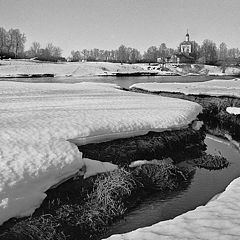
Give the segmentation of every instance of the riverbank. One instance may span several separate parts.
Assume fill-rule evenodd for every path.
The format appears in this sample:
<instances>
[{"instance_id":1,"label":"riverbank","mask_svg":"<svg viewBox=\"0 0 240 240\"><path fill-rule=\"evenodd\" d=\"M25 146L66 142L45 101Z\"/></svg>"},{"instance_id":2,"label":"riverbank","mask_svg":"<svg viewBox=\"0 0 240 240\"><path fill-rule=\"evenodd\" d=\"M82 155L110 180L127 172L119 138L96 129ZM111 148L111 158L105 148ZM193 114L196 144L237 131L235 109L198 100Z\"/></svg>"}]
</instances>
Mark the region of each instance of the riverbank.
<instances>
[{"instance_id":1,"label":"riverbank","mask_svg":"<svg viewBox=\"0 0 240 240\"><path fill-rule=\"evenodd\" d=\"M162 181L158 173L162 167L158 160L163 161L165 169L172 169L169 173L171 177L172 170L179 173L178 180L180 175L186 177L182 170L176 169L174 164L184 159L195 157L204 150L203 139L205 135L204 131L199 130L199 122L195 122L202 109L198 104L176 99L121 91L116 85L99 83L63 84L41 84L1 82L1 114L2 130L1 149L5 156L12 157L11 165L18 174L19 165L13 166L18 159L22 165L23 172L14 177L10 168L8 172L9 161L1 173L2 177L15 179L12 186L17 185L16 192L7 192L8 186L3 193L7 197L19 197L18 193L27 193L23 197L29 197L27 190L32 193L36 190L40 191L35 196L43 196L46 200L40 209L34 213L32 217L18 220L12 219L4 225L3 235L6 239L23 238L27 235L36 237L41 233L45 240L47 234L51 233L58 237L68 235L73 231L73 237L81 231L95 236L126 211L128 204L134 204L137 195L134 195L135 189L139 194L139 188L133 187L131 192L127 190L122 201L118 202L118 211L107 209L111 212L103 210L101 204L96 206L96 202L101 202L93 191L93 182L88 189L79 174L84 174L85 177L97 174L100 168L104 162L113 164L112 171L116 165L127 167L132 164L136 166L144 162L143 168L140 166L135 181L144 178L142 184L146 183L147 189L163 187L170 183L171 188L175 186L167 174L166 177L166 184L161 185ZM52 196L45 191L54 185L65 186L65 190L60 191L58 187ZM109 177L115 179L125 174L121 172L116 175L109 173L102 180L108 182ZM41 201L37 200L31 207L31 212L40 205ZM101 160L102 164L99 165L93 160L87 161L87 157ZM70 185L64 185L64 181L73 175L75 179L70 179ZM51 171L53 164L59 171L56 179L56 172ZM36 169L41 169L40 173L31 168L31 164L36 164ZM44 181L49 180L49 176L54 177L46 186ZM86 231L85 223L94 228ZM15 199L3 202L6 206ZM24 202L29 208L29 201L24 198ZM99 218L94 214L89 218L89 212L96 213ZM29 175L29 179L17 178ZM16 212L9 212L19 216L24 216ZM81 215L83 217L81 223L77 221ZM144 160L143 162L131 163L136 160ZM86 219L97 223L91 225ZM151 164L145 161L155 159ZM13 203L11 211L17 206ZM130 170L126 176L135 170ZM11 179L5 183L11 184ZM72 202L69 207L69 198ZM28 182L32 184L23 186ZM69 172L69 166L73 167ZM41 190L36 186L42 186ZM125 187L126 182L122 181ZM114 211L114 215L110 214Z\"/></svg>"},{"instance_id":2,"label":"riverbank","mask_svg":"<svg viewBox=\"0 0 240 240\"><path fill-rule=\"evenodd\" d=\"M239 192L240 184L240 178L236 178L223 192L210 201L207 205L198 207L194 210L181 215L171 220L160 222L149 227L143 228L125 234L113 235L107 239L116 240L126 239L130 240L137 239L169 239L219 239L239 239L240 234L239 225L240 227L239 215L240 209L239 200L240 196ZM219 83L217 90L211 83L206 83L205 90L208 84L207 91L204 92L204 96L199 94L203 91L198 82L194 88L192 88L191 84L179 84L176 91L174 84L168 85L154 83L149 85L145 84L137 84L132 87L132 91L138 91L148 93L187 99L201 103L203 107L203 111L202 118L208 126L210 131L211 123L213 123L217 120L224 125L219 125L219 131L214 131L215 135L217 133L222 136L226 136L229 133L235 134L235 138L239 140L239 116L235 116L236 119L225 110L230 105L235 107L239 107L239 100L238 96L239 92L236 87L229 88L221 86L222 85L227 84L223 82ZM209 91L211 93L211 97L207 96ZM235 141L237 145L235 146L239 148L239 143ZM218 97L212 97L215 93ZM197 96L193 93L197 91ZM231 136L226 137L231 140ZM216 88L216 82L214 84Z\"/></svg>"},{"instance_id":3,"label":"riverbank","mask_svg":"<svg viewBox=\"0 0 240 240\"><path fill-rule=\"evenodd\" d=\"M117 72L127 73L138 72L143 72L144 70L140 65L130 64L113 63L103 62L73 62L55 63L43 62L39 61L21 60L0 60L0 78L11 78L29 76L39 74L37 75L44 74L49 74L53 75L57 77L70 77L105 76L115 76Z\"/></svg>"},{"instance_id":4,"label":"riverbank","mask_svg":"<svg viewBox=\"0 0 240 240\"><path fill-rule=\"evenodd\" d=\"M77 239L80 237L86 239L99 239L99 236L104 233L108 226L123 216L124 213L133 207L147 195L157 191L172 191L192 176L191 172L185 168L177 167L174 163L174 159L170 159L169 156L177 156L176 162L200 156L205 148L204 140L205 136L204 131L196 131L190 127L183 130L171 131L159 133L153 132L146 135L126 139L116 140L104 143L104 148L107 155L111 154L111 147L124 142L126 144L120 147L122 149L114 154L119 155L124 152L126 156L123 163L116 159L112 159L112 163L120 163L119 167L124 164L124 167L109 173L105 173L90 177L86 179L78 175L72 178L53 189L46 191L47 196L39 208L35 211L31 217L20 219L12 219L4 224L0 229L0 237L5 240L32 239L30 238L45 240L51 236L51 239L65 239L66 235L70 239ZM149 161L138 161L133 163L133 159L143 159L136 153L132 153L131 156L127 156L131 150L140 150L143 155L148 156ZM127 145L133 141L140 142L146 148L137 149L132 145L130 150ZM89 145L80 147L84 157L88 156ZM170 145L172 149L171 153L161 152L162 149L168 149ZM97 149L103 149L103 144L93 144ZM95 159L99 157L96 150L92 155ZM174 136L175 138L174 144L175 148L172 148L172 141ZM154 156L147 154L152 151L155 152ZM195 154L185 155L191 151Z\"/></svg>"},{"instance_id":5,"label":"riverbank","mask_svg":"<svg viewBox=\"0 0 240 240\"><path fill-rule=\"evenodd\" d=\"M46 198L45 206L53 210L53 205L62 203L60 194L56 193L53 198L48 198L47 192L50 188L62 185L68 178L81 176L85 179L100 173L112 171L135 160L145 160L140 158L149 154L153 148L156 153L151 156L158 159L164 159L164 155L156 154L166 146L165 151L177 152L182 147L181 141L199 143L200 151L203 144L204 132L202 133L195 128L195 121L202 109L200 105L182 100L150 96L122 91L114 84L92 83L64 84L38 83L0 82L0 93L1 103L0 107L1 133L0 143L2 156L0 174L2 180L0 184L1 189L0 220L2 224L12 218L4 227L13 225L18 222L14 217L21 218L33 214ZM86 192L83 187L79 187L80 191L73 187L68 186L70 192L73 191L71 197L64 193L66 203L75 194L75 198L71 204L79 200L77 209L82 213L83 208L92 211L98 205L91 205L99 201L94 197L85 202L81 197L82 192ZM51 222L48 214L56 216L51 212L46 212L38 216L38 220L33 220L37 229L47 233L52 232L60 223ZM90 159L86 157L89 152L89 145L102 143L103 148L99 150L101 162L94 160L98 157L98 152ZM67 211L63 210L66 214L75 213L75 205ZM131 144L138 150L131 155L129 149ZM102 142L107 142L116 140L108 145L109 154L105 151L106 145ZM171 146L170 140L174 140L176 144L176 149ZM44 230L46 226L44 223L49 223L50 231ZM113 152L121 157L115 161ZM155 170L160 168L159 164L154 163ZM143 139L133 137L141 136L148 133ZM31 225L30 230L35 229L29 222L29 217L27 223ZM118 151L112 146L116 146L121 150ZM165 109L166 103L170 108ZM83 145L87 145L85 152ZM106 220L108 224L112 218ZM138 156L133 159L134 153ZM18 224L15 229L20 229ZM105 158L110 162L104 162ZM84 216L88 217L88 211ZM48 216L46 220L43 214ZM126 140L127 144L122 144Z\"/></svg>"},{"instance_id":6,"label":"riverbank","mask_svg":"<svg viewBox=\"0 0 240 240\"><path fill-rule=\"evenodd\" d=\"M236 67L227 67L224 74L221 68L222 67L197 64L167 64L165 68L161 68L160 66L151 66L148 64L136 64L100 62L74 62L54 63L23 59L17 60L0 60L0 78L5 78L9 79L14 78L22 78L51 77L79 77L100 76L98 77L107 76L240 76L240 68Z\"/></svg>"},{"instance_id":7,"label":"riverbank","mask_svg":"<svg viewBox=\"0 0 240 240\"><path fill-rule=\"evenodd\" d=\"M229 135L235 140L240 141L240 116L237 114L230 114L227 110L228 107L240 108L240 97L239 93L240 85L240 80L234 80L214 80L202 83L194 83L186 84L182 83L164 84L151 83L147 84L137 84L132 86L131 89L133 91L144 93L156 94L162 96L171 97L176 98L183 99L195 102L199 104L203 107L203 112L199 115L199 119L203 121L206 127L207 131L211 134L225 138L229 140Z\"/></svg>"}]
</instances>

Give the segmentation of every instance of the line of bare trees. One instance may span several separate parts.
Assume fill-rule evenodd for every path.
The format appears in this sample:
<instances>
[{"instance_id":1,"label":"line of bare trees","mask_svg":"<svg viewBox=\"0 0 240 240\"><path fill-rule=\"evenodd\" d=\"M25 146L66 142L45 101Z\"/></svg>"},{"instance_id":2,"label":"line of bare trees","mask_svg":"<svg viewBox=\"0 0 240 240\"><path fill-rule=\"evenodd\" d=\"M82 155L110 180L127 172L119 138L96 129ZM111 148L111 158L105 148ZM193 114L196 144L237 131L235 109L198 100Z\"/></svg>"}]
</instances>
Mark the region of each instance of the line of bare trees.
<instances>
[{"instance_id":1,"label":"line of bare trees","mask_svg":"<svg viewBox=\"0 0 240 240\"><path fill-rule=\"evenodd\" d=\"M41 48L41 47L40 43L35 41L36 42L33 42L29 50L25 52L26 57L29 58L35 58L39 60L48 61L63 61L66 59L62 57L62 49L59 47L55 46L51 43L48 43L45 48Z\"/></svg>"},{"instance_id":2,"label":"line of bare trees","mask_svg":"<svg viewBox=\"0 0 240 240\"><path fill-rule=\"evenodd\" d=\"M7 31L2 27L0 27L0 58L10 58L8 57L15 58L22 57L24 54L24 45L26 41L26 38L24 34L19 31L21 30L17 29L11 29Z\"/></svg>"},{"instance_id":3,"label":"line of bare trees","mask_svg":"<svg viewBox=\"0 0 240 240\"><path fill-rule=\"evenodd\" d=\"M137 49L128 47L122 45L116 50L100 50L96 48L90 50L84 49L81 51L71 51L71 55L70 59L73 61L79 61L83 60L94 61L99 61L120 62L129 62L134 63L138 62L141 58L141 54L140 53Z\"/></svg>"},{"instance_id":4,"label":"line of bare trees","mask_svg":"<svg viewBox=\"0 0 240 240\"><path fill-rule=\"evenodd\" d=\"M24 47L26 42L26 37L24 33L21 33L19 29L11 29L7 31L7 30L2 27L0 27L0 59L13 58L37 58L41 60L50 61L54 61L63 60L66 58L62 58L62 51L60 47L56 47L51 43L47 44L47 46L43 48L42 49L40 43L36 42L33 42L32 45L28 51L24 51Z\"/></svg>"},{"instance_id":5,"label":"line of bare trees","mask_svg":"<svg viewBox=\"0 0 240 240\"><path fill-rule=\"evenodd\" d=\"M158 46L150 46L142 55L138 49L121 45L117 50L101 50L96 48L88 50L89 49L84 49L81 51L72 51L69 59L72 61L79 61L83 60L94 61L103 61L127 63L148 62L157 62L157 58L165 59L169 59L180 52L180 47L176 48L177 49L168 48L165 43L162 43ZM2 27L0 27L0 58L36 58L40 60L52 61L65 60L62 56L62 48L55 46L51 43L48 43L45 47L41 47L40 42L33 42L29 50L24 52L24 46L26 41L26 37L24 33L21 33L19 29L11 29L7 31ZM215 64L224 66L231 64L236 64L240 65L240 50L237 48L228 48L226 44L222 43L217 47L216 43L206 38L200 46L196 41L192 41L192 51L190 55L194 60L194 62L209 64Z\"/></svg>"},{"instance_id":6,"label":"line of bare trees","mask_svg":"<svg viewBox=\"0 0 240 240\"><path fill-rule=\"evenodd\" d=\"M81 51L77 50L71 52L70 61L79 61L83 60L94 61L124 62L126 63L147 62L157 62L158 58L170 59L174 55L180 53L180 47L176 49L168 48L165 43L162 43L158 46L151 46L142 55L137 49L128 47L121 45L118 49L114 50L100 50L95 48L90 50L84 49ZM233 63L234 64L240 64L240 52L238 48L230 48L228 49L226 43L222 43L218 46L211 40L207 39L203 41L201 46L196 42L192 40L192 51L190 55L194 58L194 62L208 64L214 64L221 65Z\"/></svg>"}]
</instances>

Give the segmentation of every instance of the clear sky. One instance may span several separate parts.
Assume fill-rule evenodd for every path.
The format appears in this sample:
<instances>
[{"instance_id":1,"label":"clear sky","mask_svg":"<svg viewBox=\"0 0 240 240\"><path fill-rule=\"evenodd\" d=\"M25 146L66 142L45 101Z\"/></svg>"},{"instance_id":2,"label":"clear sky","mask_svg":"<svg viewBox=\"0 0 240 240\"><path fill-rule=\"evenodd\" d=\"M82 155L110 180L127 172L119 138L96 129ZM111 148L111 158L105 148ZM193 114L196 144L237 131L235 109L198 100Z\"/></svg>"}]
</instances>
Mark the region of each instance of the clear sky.
<instances>
[{"instance_id":1,"label":"clear sky","mask_svg":"<svg viewBox=\"0 0 240 240\"><path fill-rule=\"evenodd\" d=\"M71 50L78 50L95 48L104 49L116 49L122 44L139 49L142 52L151 46L157 46L164 42L170 47L175 48L185 37L186 29L189 29L190 36L190 40L194 40L201 44L204 39L210 39L219 44L224 41L229 47L236 47L240 48L240 0L0 0L0 26L6 29L15 28L19 28L27 37L26 49L28 49L33 41L39 41L44 47L48 41L62 48L64 57L70 55Z\"/></svg>"}]
</instances>

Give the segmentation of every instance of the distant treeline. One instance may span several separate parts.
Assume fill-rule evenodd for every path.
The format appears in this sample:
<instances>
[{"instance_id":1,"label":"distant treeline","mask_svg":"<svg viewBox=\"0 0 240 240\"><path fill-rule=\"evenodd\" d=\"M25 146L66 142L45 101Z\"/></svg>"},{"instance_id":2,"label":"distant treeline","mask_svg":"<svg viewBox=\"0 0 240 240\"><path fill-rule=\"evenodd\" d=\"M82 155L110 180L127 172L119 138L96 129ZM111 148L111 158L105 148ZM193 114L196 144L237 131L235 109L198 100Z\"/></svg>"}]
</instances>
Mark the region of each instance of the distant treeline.
<instances>
[{"instance_id":1,"label":"distant treeline","mask_svg":"<svg viewBox=\"0 0 240 240\"><path fill-rule=\"evenodd\" d=\"M168 48L164 42L159 45L149 47L142 55L138 49L129 47L122 45L116 50L101 50L96 48L92 49L87 49L72 51L68 61L98 61L119 62L124 63L157 62L158 59L161 59L170 61L173 56L177 56L180 52L180 43L177 49ZM30 48L26 52L24 48L26 40L25 34L21 33L19 29L10 29L8 31L1 27L0 30L0 59L9 58L33 58L45 61L67 61L62 55L62 48L55 46L51 43L48 43L45 47L41 47L40 42L33 42ZM228 49L226 44L222 43L218 46L211 40L205 39L201 45L194 41L191 41L192 47L190 55L194 62L201 63L219 65L227 65L231 64L238 65L240 64L240 52L238 48L230 48Z\"/></svg>"},{"instance_id":2,"label":"distant treeline","mask_svg":"<svg viewBox=\"0 0 240 240\"><path fill-rule=\"evenodd\" d=\"M19 29L11 29L7 31L2 26L0 29L0 59L17 58L33 58L45 61L66 61L66 59L62 57L62 52L61 48L55 46L51 43L47 44L46 48L41 48L40 43L36 42L33 42L32 45L29 50L25 51L24 50L25 43L26 41L26 37L24 33L21 33Z\"/></svg>"},{"instance_id":3,"label":"distant treeline","mask_svg":"<svg viewBox=\"0 0 240 240\"><path fill-rule=\"evenodd\" d=\"M165 43L162 43L158 46L151 46L142 55L137 49L128 47L122 45L116 50L100 50L95 48L90 50L84 49L81 51L72 51L70 59L72 61L82 61L80 60L94 61L122 62L125 63L156 62L159 58L170 61L171 57L179 54L180 50L180 46L176 49L168 48ZM192 43L192 51L189 55L194 59L194 62L207 64L220 65L227 63L240 64L240 52L238 48L232 48L228 49L226 43L221 43L218 48L213 41L207 39L203 41L201 46L193 40Z\"/></svg>"}]
</instances>

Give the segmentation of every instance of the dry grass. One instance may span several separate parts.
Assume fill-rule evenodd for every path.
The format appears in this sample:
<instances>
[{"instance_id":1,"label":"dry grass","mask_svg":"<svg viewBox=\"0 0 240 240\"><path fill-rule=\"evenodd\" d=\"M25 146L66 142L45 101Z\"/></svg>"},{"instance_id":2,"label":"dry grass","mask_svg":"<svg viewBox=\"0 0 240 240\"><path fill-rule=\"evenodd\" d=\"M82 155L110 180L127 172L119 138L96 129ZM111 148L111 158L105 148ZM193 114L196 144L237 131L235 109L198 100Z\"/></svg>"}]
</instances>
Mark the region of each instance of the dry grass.
<instances>
[{"instance_id":1,"label":"dry grass","mask_svg":"<svg viewBox=\"0 0 240 240\"><path fill-rule=\"evenodd\" d=\"M84 205L70 204L64 205L58 209L57 214L57 218L63 223L61 224L65 226L66 234L71 234L72 238L70 239L75 239L74 236L78 236L81 239L95 239L99 234L103 233L106 228L112 221L118 217L122 216L126 210L123 202L126 198L132 194L132 192L137 186L135 182L130 173L122 169L120 169L112 172L99 175L95 181L92 193L88 197L87 201Z\"/></svg>"},{"instance_id":2,"label":"dry grass","mask_svg":"<svg viewBox=\"0 0 240 240\"><path fill-rule=\"evenodd\" d=\"M1 240L73 240L90 239L88 240L99 239L100 235L104 233L108 226L114 221L126 212L128 204L132 204L131 200L136 201L134 198L135 194L141 195L141 190L146 189L146 190L153 189L163 190L176 188L178 179L185 180L185 175L177 168L171 164L163 163L159 160L159 164L145 165L138 167L131 172L121 169L108 173L101 174L96 177L93 185L92 192L85 197L85 201L74 202L69 199L69 203L64 202L55 210L50 214L32 217L21 221L13 226L6 232L0 236Z\"/></svg>"},{"instance_id":3,"label":"dry grass","mask_svg":"<svg viewBox=\"0 0 240 240\"><path fill-rule=\"evenodd\" d=\"M181 181L182 181L186 180L187 176L187 172L181 170L174 165L170 163L166 163L161 161L160 160L158 164L151 164L143 165L139 167L136 168L133 173L137 179L141 182L146 189L155 189L163 191L164 190L171 190L177 187Z\"/></svg>"},{"instance_id":4,"label":"dry grass","mask_svg":"<svg viewBox=\"0 0 240 240\"><path fill-rule=\"evenodd\" d=\"M189 161L198 167L203 168L210 170L217 170L222 169L228 167L229 163L229 162L225 157L221 156L214 156L209 154L205 154L200 158L195 159L191 161Z\"/></svg>"},{"instance_id":5,"label":"dry grass","mask_svg":"<svg viewBox=\"0 0 240 240\"><path fill-rule=\"evenodd\" d=\"M101 204L106 206L111 204L115 201L119 201L117 200L131 195L132 191L136 186L136 182L133 178L131 174L123 169L122 169L115 171L108 174L107 175L105 174L101 176L95 181L93 197L94 198Z\"/></svg>"},{"instance_id":6,"label":"dry grass","mask_svg":"<svg viewBox=\"0 0 240 240\"><path fill-rule=\"evenodd\" d=\"M49 215L42 215L41 217L34 219L35 218L30 218L24 221L22 221L16 224L8 231L1 235L0 234L0 239L3 240L65 240L67 239L65 235L60 231L57 229L61 227L60 226L58 222L56 220L52 215L48 214Z\"/></svg>"}]
</instances>

